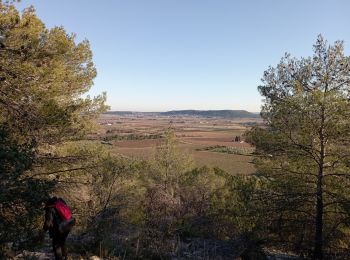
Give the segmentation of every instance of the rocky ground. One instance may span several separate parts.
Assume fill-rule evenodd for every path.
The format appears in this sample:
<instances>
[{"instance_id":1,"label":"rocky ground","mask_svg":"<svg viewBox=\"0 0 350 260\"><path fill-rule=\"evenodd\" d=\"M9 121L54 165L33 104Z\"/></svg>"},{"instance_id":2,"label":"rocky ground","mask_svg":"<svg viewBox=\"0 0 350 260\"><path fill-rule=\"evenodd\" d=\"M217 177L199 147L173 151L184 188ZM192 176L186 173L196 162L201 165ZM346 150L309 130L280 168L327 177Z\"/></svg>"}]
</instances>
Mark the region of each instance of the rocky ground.
<instances>
[{"instance_id":1,"label":"rocky ground","mask_svg":"<svg viewBox=\"0 0 350 260\"><path fill-rule=\"evenodd\" d=\"M52 260L55 258L54 257L53 253L45 252L36 252L24 251L11 259L16 260ZM74 260L86 260L84 259L93 260L98 260L102 259L96 256L84 257L74 254L70 254L69 257L69 259Z\"/></svg>"},{"instance_id":2,"label":"rocky ground","mask_svg":"<svg viewBox=\"0 0 350 260\"><path fill-rule=\"evenodd\" d=\"M169 254L167 259L177 260L194 259L208 260L211 259L225 260L238 259L260 259L283 260L294 260L299 259L297 256L276 250L270 249L264 249L256 250L260 247L253 246L248 248L255 248L254 250L247 249L247 245L241 239L233 242L216 240L214 239L192 238L182 242L178 246L179 248L175 254ZM46 236L43 247L37 249L33 251L26 250L19 252L12 252L12 256L7 259L20 260L50 260L55 258L51 250L51 240ZM69 259L74 260L87 260L128 259L131 257L126 255L120 257L108 258L102 258L89 254L82 256L76 253L73 246L69 252ZM73 244L74 239L70 238L68 244L69 245ZM116 244L120 244L121 241L115 240ZM82 241L76 240L81 243Z\"/></svg>"},{"instance_id":3,"label":"rocky ground","mask_svg":"<svg viewBox=\"0 0 350 260\"><path fill-rule=\"evenodd\" d=\"M233 254L230 255L230 252L226 252L225 256L216 255L215 257L211 256L208 252L207 255L202 251L198 249L197 251L188 252L179 257L173 257L170 259L174 260L197 259L205 260L214 259L222 260L225 259L261 259L260 257L254 254L245 256L249 258L238 257ZM36 252L24 251L10 259L17 260L53 260L54 258L53 254L44 250L40 252ZM298 257L280 252L271 250L266 252L266 259L273 260L295 260L299 259ZM73 253L69 255L69 259L74 260L93 260L122 259L124 258L101 258L97 256L81 256ZM218 248L213 247L207 250L217 250Z\"/></svg>"}]
</instances>

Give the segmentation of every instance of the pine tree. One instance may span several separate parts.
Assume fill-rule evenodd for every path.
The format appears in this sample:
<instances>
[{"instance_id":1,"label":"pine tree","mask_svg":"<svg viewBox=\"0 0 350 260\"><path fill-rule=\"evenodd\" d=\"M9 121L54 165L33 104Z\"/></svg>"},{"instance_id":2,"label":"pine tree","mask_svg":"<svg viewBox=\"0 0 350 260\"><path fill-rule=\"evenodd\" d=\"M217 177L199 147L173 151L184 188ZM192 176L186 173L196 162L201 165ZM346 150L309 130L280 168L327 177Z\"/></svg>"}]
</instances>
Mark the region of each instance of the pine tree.
<instances>
[{"instance_id":1,"label":"pine tree","mask_svg":"<svg viewBox=\"0 0 350 260\"><path fill-rule=\"evenodd\" d=\"M26 234L33 236L38 214L41 214L41 203L55 183L47 178L39 178L36 171L44 166L50 158L54 157L52 153L54 146L68 140L77 140L90 130L92 120L107 108L104 104L106 98L104 94L92 99L88 97L82 97L92 86L96 72L92 59L92 55L88 40L76 44L75 34L69 34L61 27L47 29L41 20L37 17L33 8L28 8L21 15L10 1L0 1L0 155L1 174L0 181L0 243L17 240L25 242Z\"/></svg>"},{"instance_id":2,"label":"pine tree","mask_svg":"<svg viewBox=\"0 0 350 260\"><path fill-rule=\"evenodd\" d=\"M314 53L312 57L296 59L287 54L276 67L271 67L264 73L263 84L257 88L265 99L261 114L266 123L266 128L254 128L251 133L253 141L257 149L256 165L260 174L267 180L269 189L262 190L260 195L266 198L271 218L275 217L274 225L275 231L294 244L300 247L313 248L313 258L318 259L323 259L325 250L334 251L344 249L349 249L350 213L350 119L350 59L344 53L343 42L339 41L330 46L320 35L314 47Z\"/></svg>"}]
</instances>

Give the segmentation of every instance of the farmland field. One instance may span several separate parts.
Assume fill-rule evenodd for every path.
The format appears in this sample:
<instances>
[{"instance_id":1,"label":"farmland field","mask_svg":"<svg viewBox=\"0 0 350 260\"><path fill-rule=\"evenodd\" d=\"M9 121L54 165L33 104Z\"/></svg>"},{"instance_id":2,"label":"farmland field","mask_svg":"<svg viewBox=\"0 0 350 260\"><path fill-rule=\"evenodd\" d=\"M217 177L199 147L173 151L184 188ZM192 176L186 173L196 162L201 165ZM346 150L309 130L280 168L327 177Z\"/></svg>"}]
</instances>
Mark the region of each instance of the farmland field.
<instances>
[{"instance_id":1,"label":"farmland field","mask_svg":"<svg viewBox=\"0 0 350 260\"><path fill-rule=\"evenodd\" d=\"M261 119L256 118L242 119L205 118L186 116L179 117L155 116L136 116L102 115L97 122L101 125L101 130L97 133L97 137L103 144L110 145L113 152L132 158L143 159L148 159L154 154L156 146L162 143L162 136L167 129L171 128L174 130L179 141L178 148L191 155L197 166L201 166L218 167L232 174L250 174L254 172L254 167L251 162L252 158L250 154L253 149L250 144L245 142L243 134L249 128L246 126L256 123L261 123ZM239 136L239 141L234 139Z\"/></svg>"}]
</instances>

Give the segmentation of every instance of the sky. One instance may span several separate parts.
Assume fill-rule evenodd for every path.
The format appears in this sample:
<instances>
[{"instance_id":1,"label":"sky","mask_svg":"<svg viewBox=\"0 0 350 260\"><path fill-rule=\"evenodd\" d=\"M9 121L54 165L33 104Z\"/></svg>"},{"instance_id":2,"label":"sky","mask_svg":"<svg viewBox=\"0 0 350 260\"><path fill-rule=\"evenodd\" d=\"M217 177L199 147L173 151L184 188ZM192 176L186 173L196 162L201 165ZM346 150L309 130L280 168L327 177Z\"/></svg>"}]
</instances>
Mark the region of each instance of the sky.
<instances>
[{"instance_id":1,"label":"sky","mask_svg":"<svg viewBox=\"0 0 350 260\"><path fill-rule=\"evenodd\" d=\"M349 54L350 42L350 1L346 0L186 0L102 0L98 1L86 0L23 0L18 6L20 10L31 5L35 7L38 16L48 27L63 26L68 33L76 33L78 42L86 39L90 41L94 61L98 74L89 93L92 97L106 90L108 103L112 110L145 111L163 111L185 109L242 109L254 112L259 112L263 100L257 89L264 71L270 66L275 66L286 51L299 58L312 55L312 46L315 42L318 34L322 34L330 43L339 40L345 40L345 53Z\"/></svg>"}]
</instances>

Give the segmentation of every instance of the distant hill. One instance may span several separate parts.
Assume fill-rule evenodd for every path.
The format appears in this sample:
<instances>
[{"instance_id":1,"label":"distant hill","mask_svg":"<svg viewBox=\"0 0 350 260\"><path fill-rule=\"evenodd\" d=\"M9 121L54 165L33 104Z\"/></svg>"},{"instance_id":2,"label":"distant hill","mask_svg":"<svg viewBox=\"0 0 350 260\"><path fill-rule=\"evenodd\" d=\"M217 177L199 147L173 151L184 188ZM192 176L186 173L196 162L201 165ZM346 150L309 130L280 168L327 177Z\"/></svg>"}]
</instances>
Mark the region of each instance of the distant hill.
<instances>
[{"instance_id":1,"label":"distant hill","mask_svg":"<svg viewBox=\"0 0 350 260\"><path fill-rule=\"evenodd\" d=\"M109 111L105 113L107 114L118 115L125 115L123 116L129 115L152 116L150 115L157 116L189 116L206 117L210 117L233 118L258 118L261 116L260 115L256 113L252 113L244 110L172 110L174 111L160 112L143 112L121 111Z\"/></svg>"},{"instance_id":2,"label":"distant hill","mask_svg":"<svg viewBox=\"0 0 350 260\"><path fill-rule=\"evenodd\" d=\"M121 115L131 115L135 112L129 111L108 111L103 114Z\"/></svg>"},{"instance_id":3,"label":"distant hill","mask_svg":"<svg viewBox=\"0 0 350 260\"><path fill-rule=\"evenodd\" d=\"M163 112L160 114L170 116L175 115L173 116L182 115L196 116L207 117L212 117L233 118L255 118L260 116L255 114L244 110L176 110L174 111Z\"/></svg>"}]
</instances>

